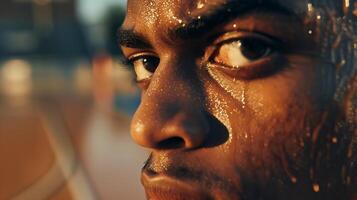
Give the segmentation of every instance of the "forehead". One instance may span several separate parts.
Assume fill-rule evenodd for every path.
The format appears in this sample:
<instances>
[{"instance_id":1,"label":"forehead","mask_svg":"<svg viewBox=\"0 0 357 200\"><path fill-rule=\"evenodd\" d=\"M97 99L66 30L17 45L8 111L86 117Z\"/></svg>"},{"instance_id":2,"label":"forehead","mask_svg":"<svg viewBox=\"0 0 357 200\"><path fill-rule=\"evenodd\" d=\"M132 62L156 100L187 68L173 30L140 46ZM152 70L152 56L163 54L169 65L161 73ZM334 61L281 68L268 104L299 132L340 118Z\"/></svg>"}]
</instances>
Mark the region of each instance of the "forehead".
<instances>
[{"instance_id":1,"label":"forehead","mask_svg":"<svg viewBox=\"0 0 357 200\"><path fill-rule=\"evenodd\" d=\"M259 4L278 6L287 10L299 16L304 15L308 8L309 0L288 0L290 1L282 0L128 0L128 5L127 16L123 26L130 29L135 29L136 26L143 27L148 30L153 29L151 28L160 29L172 25L178 24L198 16L211 12L216 9L223 7L228 4L234 5L235 9L238 9L235 7L246 7L250 5L249 7L259 6Z\"/></svg>"}]
</instances>

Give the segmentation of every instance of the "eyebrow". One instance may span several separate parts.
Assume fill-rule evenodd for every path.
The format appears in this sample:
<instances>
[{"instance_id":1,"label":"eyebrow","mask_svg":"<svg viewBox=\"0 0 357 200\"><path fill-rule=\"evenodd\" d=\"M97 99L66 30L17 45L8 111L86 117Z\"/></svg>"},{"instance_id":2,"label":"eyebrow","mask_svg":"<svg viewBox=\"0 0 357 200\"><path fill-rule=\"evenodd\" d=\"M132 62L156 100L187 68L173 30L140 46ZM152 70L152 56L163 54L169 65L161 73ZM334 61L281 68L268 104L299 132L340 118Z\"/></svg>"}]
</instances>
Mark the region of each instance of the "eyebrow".
<instances>
[{"instance_id":1,"label":"eyebrow","mask_svg":"<svg viewBox=\"0 0 357 200\"><path fill-rule=\"evenodd\" d=\"M138 33L134 32L132 29L128 30L120 28L119 28L117 32L118 43L119 45L131 48L140 48L144 49L148 48L152 48L152 46L149 41L146 40L146 38Z\"/></svg>"},{"instance_id":2,"label":"eyebrow","mask_svg":"<svg viewBox=\"0 0 357 200\"><path fill-rule=\"evenodd\" d=\"M275 1L271 0L266 1L252 0L233 0L222 5L212 9L205 14L194 17L184 25L180 24L177 26L169 30L169 36L173 41L179 39L183 40L200 38L203 34L207 33L207 30L211 30L216 27L223 24L227 23L235 18L251 11L255 9L260 9L260 11L271 11L282 14L287 15L295 15L285 7L279 3Z\"/></svg>"},{"instance_id":3,"label":"eyebrow","mask_svg":"<svg viewBox=\"0 0 357 200\"><path fill-rule=\"evenodd\" d=\"M174 43L180 40L191 40L199 38L204 34L216 27L226 23L237 17L255 9L259 9L263 11L271 11L287 15L291 15L294 14L290 11L280 3L274 0L267 0L263 1L259 0L232 0L224 4L217 6L207 11L201 15L196 16L187 21L183 27L182 23L169 29L167 34L168 39ZM146 49L152 48L152 46L148 40L143 36L133 30L119 28L117 32L118 42L119 45L131 48Z\"/></svg>"}]
</instances>

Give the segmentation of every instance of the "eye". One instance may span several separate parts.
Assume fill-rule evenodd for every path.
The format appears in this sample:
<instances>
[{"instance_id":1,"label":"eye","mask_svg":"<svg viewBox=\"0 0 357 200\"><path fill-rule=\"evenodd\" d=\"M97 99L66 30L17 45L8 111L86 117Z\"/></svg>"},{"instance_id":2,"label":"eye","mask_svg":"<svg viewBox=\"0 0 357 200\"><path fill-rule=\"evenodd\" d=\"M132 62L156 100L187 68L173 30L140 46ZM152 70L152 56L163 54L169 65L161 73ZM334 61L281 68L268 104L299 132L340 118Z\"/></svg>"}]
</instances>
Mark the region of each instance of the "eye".
<instances>
[{"instance_id":1,"label":"eye","mask_svg":"<svg viewBox=\"0 0 357 200\"><path fill-rule=\"evenodd\" d=\"M142 54L135 56L135 55L130 58L129 57L129 62L133 67L136 74L137 80L138 82L146 80L150 78L153 74L158 66L160 62L160 60L157 56L149 54L145 55L146 54Z\"/></svg>"},{"instance_id":2,"label":"eye","mask_svg":"<svg viewBox=\"0 0 357 200\"><path fill-rule=\"evenodd\" d=\"M216 40L213 45L207 48L205 54L205 60L207 60L207 67L210 69L217 70L224 73L234 79L249 80L266 77L276 73L286 65L286 58L284 52L285 47L283 42L275 38L256 33L241 31L243 32L230 32L223 35Z\"/></svg>"},{"instance_id":3,"label":"eye","mask_svg":"<svg viewBox=\"0 0 357 200\"><path fill-rule=\"evenodd\" d=\"M226 67L239 68L251 65L252 64L271 55L274 51L273 46L269 44L265 41L261 39L253 38L247 38L245 39L233 39L226 41L222 42L216 51L212 59L215 64L222 65Z\"/></svg>"}]
</instances>

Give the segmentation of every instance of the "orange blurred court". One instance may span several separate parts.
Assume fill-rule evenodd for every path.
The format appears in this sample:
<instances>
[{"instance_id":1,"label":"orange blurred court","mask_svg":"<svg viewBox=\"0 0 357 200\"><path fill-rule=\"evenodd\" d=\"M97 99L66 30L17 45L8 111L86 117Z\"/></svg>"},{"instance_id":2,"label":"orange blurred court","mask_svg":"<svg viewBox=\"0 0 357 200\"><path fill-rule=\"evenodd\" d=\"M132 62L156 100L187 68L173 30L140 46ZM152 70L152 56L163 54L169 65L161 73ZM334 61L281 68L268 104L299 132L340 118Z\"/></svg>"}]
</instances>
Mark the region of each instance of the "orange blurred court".
<instances>
[{"instance_id":1,"label":"orange blurred court","mask_svg":"<svg viewBox=\"0 0 357 200\"><path fill-rule=\"evenodd\" d=\"M103 0L99 1L77 0L0 0L0 7L0 164L0 200L35 200L44 199L67 200L76 199L80 200L101 199L107 200L128 199L145 199L139 178L140 169L147 156L145 151L136 146L130 138L129 131L130 118L140 100L137 89L132 86L130 73L124 70L119 61L121 56L116 42L116 31L124 17L126 0Z\"/></svg>"},{"instance_id":2,"label":"orange blurred court","mask_svg":"<svg viewBox=\"0 0 357 200\"><path fill-rule=\"evenodd\" d=\"M54 199L59 200L80 199L145 199L139 180L140 167L147 157L146 152L136 146L131 140L129 133L130 116L113 107L113 100L116 94L129 92L124 90L128 87L120 84L128 74L113 73L111 57L103 57L108 60L97 66L95 59L92 66L80 69L87 72L78 73L77 69L74 74L71 87L63 87L67 84L56 87L56 83L62 80L58 74L58 80L33 78L37 72L27 73L32 70L18 60L11 66L16 72L17 78L12 77L12 71L1 70L2 86L0 104L0 199ZM119 78L112 78L113 74L118 74ZM83 78L84 74L88 74L88 78ZM91 67L96 71L94 76ZM51 80L56 82L51 84Z\"/></svg>"}]
</instances>

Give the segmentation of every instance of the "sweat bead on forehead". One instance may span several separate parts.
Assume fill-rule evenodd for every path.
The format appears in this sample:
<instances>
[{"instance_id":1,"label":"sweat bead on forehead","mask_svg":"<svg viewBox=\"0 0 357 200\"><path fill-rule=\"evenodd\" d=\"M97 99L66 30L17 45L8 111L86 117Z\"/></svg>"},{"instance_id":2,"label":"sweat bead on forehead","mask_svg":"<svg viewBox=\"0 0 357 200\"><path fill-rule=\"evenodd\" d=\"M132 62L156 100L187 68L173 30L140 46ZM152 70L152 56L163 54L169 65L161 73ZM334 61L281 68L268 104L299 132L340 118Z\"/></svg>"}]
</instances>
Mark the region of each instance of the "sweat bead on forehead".
<instances>
[{"instance_id":1,"label":"sweat bead on forehead","mask_svg":"<svg viewBox=\"0 0 357 200\"><path fill-rule=\"evenodd\" d=\"M154 28L162 31L166 29L168 24L173 26L179 24L184 25L186 21L199 17L210 12L216 8L223 7L221 8L227 7L226 11L235 13L239 10L246 11L242 8L253 7L263 4L269 4L278 8L282 8L290 12L301 16L305 14L309 11L309 1L305 0L297 1L267 0L230 0L232 1L224 0L211 1L207 0L194 0L190 1L172 0L163 1L153 0L134 0L128 2L128 15L129 21L136 21L141 22L145 19L145 23L140 23L146 28L150 29ZM128 26L133 26L133 24L128 24ZM233 5L228 7L227 5Z\"/></svg>"}]
</instances>

